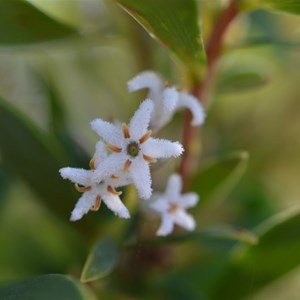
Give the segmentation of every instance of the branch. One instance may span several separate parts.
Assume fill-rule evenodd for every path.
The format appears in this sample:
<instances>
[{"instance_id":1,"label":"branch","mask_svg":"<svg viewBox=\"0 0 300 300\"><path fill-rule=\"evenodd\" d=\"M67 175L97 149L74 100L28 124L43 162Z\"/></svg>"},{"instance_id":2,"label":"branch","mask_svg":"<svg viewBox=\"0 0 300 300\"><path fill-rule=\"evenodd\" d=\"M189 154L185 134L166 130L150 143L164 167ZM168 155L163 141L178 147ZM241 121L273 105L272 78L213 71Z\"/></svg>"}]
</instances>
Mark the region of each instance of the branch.
<instances>
[{"instance_id":1,"label":"branch","mask_svg":"<svg viewBox=\"0 0 300 300\"><path fill-rule=\"evenodd\" d=\"M231 22L238 13L237 5L235 0L231 0L231 1L227 8L223 10L216 23L206 48L208 67L206 75L202 83L195 85L192 91L193 95L198 98L199 101L203 103L205 101L207 90L210 85L213 76L215 64L219 57L222 49L224 35ZM197 138L199 134L199 128L191 126L192 114L188 111L185 117L183 135L183 145L185 149L185 152L182 158L178 173L182 174L184 190L188 190L188 184L190 177L193 173L197 165L199 145L199 139Z\"/></svg>"}]
</instances>

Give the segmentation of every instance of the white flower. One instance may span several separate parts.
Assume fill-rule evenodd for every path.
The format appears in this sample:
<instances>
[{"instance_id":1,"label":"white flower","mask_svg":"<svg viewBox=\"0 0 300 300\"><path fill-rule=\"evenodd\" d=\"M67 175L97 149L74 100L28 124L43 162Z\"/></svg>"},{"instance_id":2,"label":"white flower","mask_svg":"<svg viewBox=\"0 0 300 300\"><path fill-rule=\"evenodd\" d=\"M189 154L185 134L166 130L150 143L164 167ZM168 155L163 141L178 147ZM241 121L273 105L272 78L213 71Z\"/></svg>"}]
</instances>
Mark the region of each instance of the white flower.
<instances>
[{"instance_id":1,"label":"white flower","mask_svg":"<svg viewBox=\"0 0 300 300\"><path fill-rule=\"evenodd\" d=\"M159 194L155 201L150 205L154 210L160 214L162 219L161 224L157 232L157 235L163 236L167 235L171 233L175 224L176 224L190 231L194 229L196 225L193 217L186 212L186 208L192 207L196 205L199 199L198 195L195 193L189 193L181 194L182 185L182 181L181 177L177 174L173 174L169 179L167 185L166 190L164 194Z\"/></svg>"},{"instance_id":2,"label":"white flower","mask_svg":"<svg viewBox=\"0 0 300 300\"><path fill-rule=\"evenodd\" d=\"M193 114L192 125L195 126L203 124L205 116L204 110L201 104L194 96L186 92L180 92L173 86L169 86L163 83L162 79L155 73L150 71L146 71L139 74L128 82L128 90L131 92L145 88L149 88L148 98L154 101L154 111L151 119L150 126L153 131L156 132L170 121L176 111L182 108L188 108Z\"/></svg>"},{"instance_id":3,"label":"white flower","mask_svg":"<svg viewBox=\"0 0 300 300\"><path fill-rule=\"evenodd\" d=\"M83 192L83 194L78 201L71 215L71 220L74 221L81 219L84 214L91 210L95 211L99 209L102 200L110 210L120 217L126 219L130 217L129 212L118 196L122 193L116 191L114 187L127 185L130 182L128 177L118 176L115 175L111 177L105 178L99 183L94 181L93 176L95 169L101 167L101 163L107 159L107 152L103 142L99 141L96 146L96 151L94 157L90 163L91 170L66 167L59 170L60 174L64 179L68 179L75 183L75 187L79 192Z\"/></svg>"},{"instance_id":4,"label":"white flower","mask_svg":"<svg viewBox=\"0 0 300 300\"><path fill-rule=\"evenodd\" d=\"M149 164L156 162L158 158L162 158L177 157L183 152L183 148L181 144L177 142L172 142L162 139L156 139L151 137L152 131L148 130L151 114L153 110L153 102L150 100L146 100L141 103L139 108L135 113L128 126L122 123L122 127L99 119L97 119L91 122L91 127L107 144L107 148L111 150L112 154L101 163L101 167L95 170L94 181L100 181L104 178L122 172L127 173L136 187L141 198L148 199L152 193L151 183L152 183Z\"/></svg>"}]
</instances>

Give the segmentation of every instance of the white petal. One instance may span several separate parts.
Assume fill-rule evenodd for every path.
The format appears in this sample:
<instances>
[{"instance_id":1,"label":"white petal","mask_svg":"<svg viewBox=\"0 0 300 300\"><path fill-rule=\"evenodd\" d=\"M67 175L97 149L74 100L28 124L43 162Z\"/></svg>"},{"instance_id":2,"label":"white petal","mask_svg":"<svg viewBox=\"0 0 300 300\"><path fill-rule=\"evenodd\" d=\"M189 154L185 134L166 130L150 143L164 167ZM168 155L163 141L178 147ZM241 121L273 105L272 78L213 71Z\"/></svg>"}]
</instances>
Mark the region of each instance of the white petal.
<instances>
[{"instance_id":1,"label":"white petal","mask_svg":"<svg viewBox=\"0 0 300 300\"><path fill-rule=\"evenodd\" d=\"M195 126L203 124L205 117L205 113L203 107L199 101L193 96L192 95L185 92L181 92L179 98L177 105L178 108L188 108L191 112L193 116L192 125Z\"/></svg>"},{"instance_id":2,"label":"white petal","mask_svg":"<svg viewBox=\"0 0 300 300\"><path fill-rule=\"evenodd\" d=\"M129 217L130 219L130 215L127 209L122 202L119 197L120 196L114 196L107 193L104 193L102 196L103 201L107 206L110 210L111 210L117 215L122 218L128 219Z\"/></svg>"},{"instance_id":3,"label":"white petal","mask_svg":"<svg viewBox=\"0 0 300 300\"><path fill-rule=\"evenodd\" d=\"M88 212L92 207L94 204L97 195L94 190L87 192L86 192L82 195L76 204L76 205L73 211L72 212L70 220L72 221L76 221L82 218L82 216Z\"/></svg>"},{"instance_id":4,"label":"white petal","mask_svg":"<svg viewBox=\"0 0 300 300\"><path fill-rule=\"evenodd\" d=\"M176 199L179 197L182 190L182 180L181 176L177 174L174 174L170 176L168 181L167 184L166 190L166 194L169 199L174 201Z\"/></svg>"},{"instance_id":5,"label":"white petal","mask_svg":"<svg viewBox=\"0 0 300 300\"><path fill-rule=\"evenodd\" d=\"M178 225L188 230L192 230L195 229L196 225L194 218L190 215L184 211L182 210L178 210L173 214L174 222Z\"/></svg>"},{"instance_id":6,"label":"white petal","mask_svg":"<svg viewBox=\"0 0 300 300\"><path fill-rule=\"evenodd\" d=\"M87 186L91 185L91 181L92 171L83 169L66 167L59 170L60 174L64 179L68 179L74 183L81 184L79 185Z\"/></svg>"},{"instance_id":7,"label":"white petal","mask_svg":"<svg viewBox=\"0 0 300 300\"><path fill-rule=\"evenodd\" d=\"M128 185L132 183L132 179L129 173L127 172L125 172L121 171L123 172L113 173L114 177L108 177L104 179L105 183L108 185L114 186L115 187L119 187Z\"/></svg>"},{"instance_id":8,"label":"white petal","mask_svg":"<svg viewBox=\"0 0 300 300\"><path fill-rule=\"evenodd\" d=\"M149 164L142 160L137 158L132 161L132 164L129 170L129 172L135 186L136 186L139 196L144 199L148 199L151 197L152 191L151 185L152 183Z\"/></svg>"},{"instance_id":9,"label":"white petal","mask_svg":"<svg viewBox=\"0 0 300 300\"><path fill-rule=\"evenodd\" d=\"M195 206L199 200L199 198L198 194L194 193L190 192L192 193L187 193L180 196L179 202L181 207L186 209L187 208Z\"/></svg>"},{"instance_id":10,"label":"white petal","mask_svg":"<svg viewBox=\"0 0 300 300\"><path fill-rule=\"evenodd\" d=\"M174 225L174 223L173 219L170 214L163 214L162 217L162 221L160 226L157 232L157 235L161 236L165 236L171 233L173 229Z\"/></svg>"},{"instance_id":11,"label":"white petal","mask_svg":"<svg viewBox=\"0 0 300 300\"><path fill-rule=\"evenodd\" d=\"M182 145L178 142L172 142L167 140L161 139L149 138L146 142L141 145L141 149L143 153L149 156L156 158L163 158L176 157L180 156L183 152L184 151Z\"/></svg>"},{"instance_id":12,"label":"white petal","mask_svg":"<svg viewBox=\"0 0 300 300\"><path fill-rule=\"evenodd\" d=\"M127 155L121 152L122 153L113 153L106 158L99 166L94 172L94 173L92 177L93 182L97 182L98 183L106 177L119 173L123 168L124 164L128 157Z\"/></svg>"},{"instance_id":13,"label":"white petal","mask_svg":"<svg viewBox=\"0 0 300 300\"><path fill-rule=\"evenodd\" d=\"M128 89L130 92L145 88L149 88L149 93L148 98L149 98L155 101L158 97L159 98L161 93L163 89L163 84L162 79L155 73L150 71L146 71L139 74L131 80L128 83Z\"/></svg>"},{"instance_id":14,"label":"white petal","mask_svg":"<svg viewBox=\"0 0 300 300\"><path fill-rule=\"evenodd\" d=\"M179 98L179 94L176 88L174 87L167 87L169 88L165 88L163 92L163 100L165 111L171 112L175 110Z\"/></svg>"},{"instance_id":15,"label":"white petal","mask_svg":"<svg viewBox=\"0 0 300 300\"><path fill-rule=\"evenodd\" d=\"M162 127L170 121L174 113L174 111L176 107L178 99L178 93L175 87L170 87L172 88L166 88L164 89L162 97L158 99L158 100L154 102L154 110L151 118L150 125L151 130L152 128L153 133L157 133Z\"/></svg>"},{"instance_id":16,"label":"white petal","mask_svg":"<svg viewBox=\"0 0 300 300\"><path fill-rule=\"evenodd\" d=\"M96 119L91 122L91 127L106 143L114 145L118 147L122 147L123 141L123 136L120 127L108 122L104 121L101 119Z\"/></svg>"},{"instance_id":17,"label":"white petal","mask_svg":"<svg viewBox=\"0 0 300 300\"><path fill-rule=\"evenodd\" d=\"M159 197L156 201L150 204L150 207L157 211L158 212L162 213L168 211L168 210L170 206L170 204L167 198L161 197Z\"/></svg>"},{"instance_id":18,"label":"white petal","mask_svg":"<svg viewBox=\"0 0 300 300\"><path fill-rule=\"evenodd\" d=\"M146 133L149 126L150 119L153 109L153 103L150 99L145 99L141 104L137 111L136 111L129 124L129 129L131 137L133 140L137 140L143 136Z\"/></svg>"},{"instance_id":19,"label":"white petal","mask_svg":"<svg viewBox=\"0 0 300 300\"><path fill-rule=\"evenodd\" d=\"M95 167L97 168L101 162L105 160L108 156L107 150L104 143L102 141L98 141L96 145L96 150L94 155L95 163Z\"/></svg>"}]
</instances>

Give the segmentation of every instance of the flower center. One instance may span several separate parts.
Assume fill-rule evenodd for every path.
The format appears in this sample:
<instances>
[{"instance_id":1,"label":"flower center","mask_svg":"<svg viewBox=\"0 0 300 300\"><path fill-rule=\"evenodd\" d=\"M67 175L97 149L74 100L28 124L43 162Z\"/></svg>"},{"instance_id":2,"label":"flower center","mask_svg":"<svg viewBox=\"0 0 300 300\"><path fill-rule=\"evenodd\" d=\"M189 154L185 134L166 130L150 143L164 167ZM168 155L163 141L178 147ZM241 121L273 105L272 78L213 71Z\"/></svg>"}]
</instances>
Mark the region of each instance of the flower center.
<instances>
[{"instance_id":1,"label":"flower center","mask_svg":"<svg viewBox=\"0 0 300 300\"><path fill-rule=\"evenodd\" d=\"M137 156L140 150L139 145L135 142L130 142L132 143L128 144L127 148L127 152L130 156L135 157Z\"/></svg>"},{"instance_id":2,"label":"flower center","mask_svg":"<svg viewBox=\"0 0 300 300\"><path fill-rule=\"evenodd\" d=\"M170 213L175 213L177 211L178 207L179 206L175 203L170 203L170 205L168 211Z\"/></svg>"}]
</instances>

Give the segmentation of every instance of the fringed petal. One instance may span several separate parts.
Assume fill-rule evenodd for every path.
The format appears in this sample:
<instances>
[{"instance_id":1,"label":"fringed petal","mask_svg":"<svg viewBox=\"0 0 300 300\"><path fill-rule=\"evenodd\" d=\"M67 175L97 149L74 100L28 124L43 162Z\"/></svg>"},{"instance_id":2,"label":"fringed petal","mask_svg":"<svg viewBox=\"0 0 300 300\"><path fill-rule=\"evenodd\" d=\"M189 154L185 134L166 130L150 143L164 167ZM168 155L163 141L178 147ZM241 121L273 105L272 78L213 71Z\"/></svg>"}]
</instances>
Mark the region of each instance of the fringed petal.
<instances>
[{"instance_id":1,"label":"fringed petal","mask_svg":"<svg viewBox=\"0 0 300 300\"><path fill-rule=\"evenodd\" d=\"M117 147L121 147L122 149L123 143L123 137L121 129L121 127L108 122L104 121L101 119L95 119L90 123L93 130L107 143L113 145Z\"/></svg>"},{"instance_id":2,"label":"fringed petal","mask_svg":"<svg viewBox=\"0 0 300 300\"><path fill-rule=\"evenodd\" d=\"M176 157L180 156L183 152L183 146L178 142L172 142L167 140L161 139L149 138L145 143L141 145L141 150L142 148L143 153L151 157L158 158L163 158Z\"/></svg>"},{"instance_id":3,"label":"fringed petal","mask_svg":"<svg viewBox=\"0 0 300 300\"><path fill-rule=\"evenodd\" d=\"M77 168L66 167L59 170L60 174L64 179L68 179L74 183L84 186L90 186L91 184L91 179L92 171L90 170L81 169Z\"/></svg>"},{"instance_id":4,"label":"fringed petal","mask_svg":"<svg viewBox=\"0 0 300 300\"><path fill-rule=\"evenodd\" d=\"M177 105L177 108L186 108L190 110L193 116L192 123L193 126L198 126L204 123L205 117L205 113L202 104L198 101L199 100L190 94L185 92L181 92L179 98Z\"/></svg>"},{"instance_id":5,"label":"fringed petal","mask_svg":"<svg viewBox=\"0 0 300 300\"><path fill-rule=\"evenodd\" d=\"M153 103L150 99L145 99L141 104L137 111L136 111L129 124L130 135L132 139L136 141L140 139L147 131L149 126L150 119L153 109Z\"/></svg>"},{"instance_id":6,"label":"fringed petal","mask_svg":"<svg viewBox=\"0 0 300 300\"><path fill-rule=\"evenodd\" d=\"M136 160L133 160L132 164L129 170L129 173L133 181L133 182L137 189L139 196L144 199L148 199L150 198L152 194L152 190L151 185L152 183L150 171L149 164L139 159L134 159Z\"/></svg>"}]
</instances>

